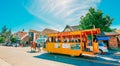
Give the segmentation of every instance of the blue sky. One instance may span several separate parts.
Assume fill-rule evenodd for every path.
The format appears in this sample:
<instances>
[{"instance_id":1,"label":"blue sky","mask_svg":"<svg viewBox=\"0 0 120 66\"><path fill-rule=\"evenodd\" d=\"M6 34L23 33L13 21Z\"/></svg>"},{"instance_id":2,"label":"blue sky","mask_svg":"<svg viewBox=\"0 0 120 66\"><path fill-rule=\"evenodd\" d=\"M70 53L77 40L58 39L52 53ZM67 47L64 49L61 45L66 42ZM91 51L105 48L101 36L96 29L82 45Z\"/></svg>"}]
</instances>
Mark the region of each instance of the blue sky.
<instances>
[{"instance_id":1,"label":"blue sky","mask_svg":"<svg viewBox=\"0 0 120 66\"><path fill-rule=\"evenodd\" d=\"M114 19L113 23L111 27L120 29L120 16L119 14L120 10L119 6L120 2L120 0L0 0L0 29L5 25L9 28L11 28L13 32L15 32L19 31L23 29L26 31L28 31L30 29L35 29L41 31L45 28L49 28L57 30L62 31L67 24L70 25L78 25L79 23L80 16L85 15L88 11L89 7L93 7L95 8L103 11L105 15L109 15Z\"/></svg>"}]
</instances>

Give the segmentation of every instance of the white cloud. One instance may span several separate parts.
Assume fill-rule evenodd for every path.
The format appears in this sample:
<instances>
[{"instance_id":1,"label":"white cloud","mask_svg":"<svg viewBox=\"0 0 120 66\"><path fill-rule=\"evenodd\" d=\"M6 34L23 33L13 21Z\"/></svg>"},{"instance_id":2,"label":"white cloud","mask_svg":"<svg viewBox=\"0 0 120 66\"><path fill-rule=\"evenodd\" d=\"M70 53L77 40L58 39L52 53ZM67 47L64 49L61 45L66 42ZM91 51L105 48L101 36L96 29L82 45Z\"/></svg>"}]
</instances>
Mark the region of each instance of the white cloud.
<instances>
[{"instance_id":1,"label":"white cloud","mask_svg":"<svg viewBox=\"0 0 120 66\"><path fill-rule=\"evenodd\" d=\"M120 25L118 24L116 25L112 25L111 28L113 28L120 29Z\"/></svg>"},{"instance_id":2,"label":"white cloud","mask_svg":"<svg viewBox=\"0 0 120 66\"><path fill-rule=\"evenodd\" d=\"M50 25L46 25L47 26L51 27L50 26L53 28L53 27L57 29L63 29L66 24L73 25L79 24L79 22L80 16L85 15L87 12L89 8L90 7L94 7L96 8L98 4L99 4L101 0L33 0L29 1L29 3L24 3L25 8L27 9L29 13L37 17L38 18L42 19L43 20Z\"/></svg>"}]
</instances>

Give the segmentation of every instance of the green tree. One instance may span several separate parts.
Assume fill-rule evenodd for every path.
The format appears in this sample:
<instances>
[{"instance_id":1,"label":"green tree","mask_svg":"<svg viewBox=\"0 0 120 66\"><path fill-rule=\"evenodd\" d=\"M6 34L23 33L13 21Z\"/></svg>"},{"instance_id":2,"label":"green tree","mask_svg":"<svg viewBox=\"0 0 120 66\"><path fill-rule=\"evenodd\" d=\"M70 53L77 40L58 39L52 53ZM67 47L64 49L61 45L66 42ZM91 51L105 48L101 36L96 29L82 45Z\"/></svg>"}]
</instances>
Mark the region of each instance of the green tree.
<instances>
[{"instance_id":1,"label":"green tree","mask_svg":"<svg viewBox=\"0 0 120 66\"><path fill-rule=\"evenodd\" d=\"M13 37L10 39L12 43L16 43L17 42L17 38Z\"/></svg>"},{"instance_id":2,"label":"green tree","mask_svg":"<svg viewBox=\"0 0 120 66\"><path fill-rule=\"evenodd\" d=\"M8 29L10 30L6 32L7 39L8 37L9 39L11 35L12 37L11 29Z\"/></svg>"},{"instance_id":3,"label":"green tree","mask_svg":"<svg viewBox=\"0 0 120 66\"><path fill-rule=\"evenodd\" d=\"M10 38L11 34L12 34L11 29L7 30L9 29L5 26L7 25L3 26L1 33L1 36L6 38Z\"/></svg>"},{"instance_id":4,"label":"green tree","mask_svg":"<svg viewBox=\"0 0 120 66\"><path fill-rule=\"evenodd\" d=\"M0 43L4 43L5 42L5 38L0 36Z\"/></svg>"},{"instance_id":5,"label":"green tree","mask_svg":"<svg viewBox=\"0 0 120 66\"><path fill-rule=\"evenodd\" d=\"M1 36L6 38L7 30L6 24L5 27L4 25L1 32Z\"/></svg>"},{"instance_id":6,"label":"green tree","mask_svg":"<svg viewBox=\"0 0 120 66\"><path fill-rule=\"evenodd\" d=\"M7 32L7 28L5 24L2 29L2 33L3 33Z\"/></svg>"},{"instance_id":7,"label":"green tree","mask_svg":"<svg viewBox=\"0 0 120 66\"><path fill-rule=\"evenodd\" d=\"M89 11L84 17L83 15L80 19L82 20L80 20L79 29L84 29L82 30L86 29L99 28L102 30L100 31L104 31L109 32L113 30L111 29L110 28L111 23L112 25L113 18L109 18L111 17L107 15L105 16L104 16L102 11L98 10L95 10L95 9L91 7L89 10Z\"/></svg>"}]
</instances>

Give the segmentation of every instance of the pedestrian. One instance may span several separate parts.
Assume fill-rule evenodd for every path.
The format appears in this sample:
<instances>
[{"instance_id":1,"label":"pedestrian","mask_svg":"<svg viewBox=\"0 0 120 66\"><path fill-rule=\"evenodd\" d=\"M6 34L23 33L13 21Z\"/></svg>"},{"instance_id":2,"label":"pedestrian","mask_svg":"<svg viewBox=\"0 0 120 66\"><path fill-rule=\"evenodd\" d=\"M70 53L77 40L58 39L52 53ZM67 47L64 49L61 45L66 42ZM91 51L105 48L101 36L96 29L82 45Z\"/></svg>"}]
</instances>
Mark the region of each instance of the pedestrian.
<instances>
[{"instance_id":1,"label":"pedestrian","mask_svg":"<svg viewBox=\"0 0 120 66\"><path fill-rule=\"evenodd\" d=\"M96 35L94 35L93 38L93 49L94 53L98 53L99 52L98 41Z\"/></svg>"},{"instance_id":2,"label":"pedestrian","mask_svg":"<svg viewBox=\"0 0 120 66\"><path fill-rule=\"evenodd\" d=\"M31 52L33 47L34 50L35 49L36 52L36 46L35 42L32 41L30 42L31 46Z\"/></svg>"},{"instance_id":3,"label":"pedestrian","mask_svg":"<svg viewBox=\"0 0 120 66\"><path fill-rule=\"evenodd\" d=\"M98 42L97 36L95 35L93 35L93 42Z\"/></svg>"},{"instance_id":4,"label":"pedestrian","mask_svg":"<svg viewBox=\"0 0 120 66\"><path fill-rule=\"evenodd\" d=\"M40 43L36 43L36 47L37 47L39 53L41 51L41 47Z\"/></svg>"}]
</instances>

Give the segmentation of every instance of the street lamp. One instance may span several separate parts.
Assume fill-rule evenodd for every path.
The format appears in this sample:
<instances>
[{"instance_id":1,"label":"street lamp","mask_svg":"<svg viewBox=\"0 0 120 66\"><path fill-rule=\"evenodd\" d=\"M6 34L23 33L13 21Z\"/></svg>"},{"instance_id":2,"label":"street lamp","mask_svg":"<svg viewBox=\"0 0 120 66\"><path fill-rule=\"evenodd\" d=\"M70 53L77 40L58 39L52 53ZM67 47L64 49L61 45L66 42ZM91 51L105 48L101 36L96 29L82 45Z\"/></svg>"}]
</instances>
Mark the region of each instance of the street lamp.
<instances>
[{"instance_id":1,"label":"street lamp","mask_svg":"<svg viewBox=\"0 0 120 66\"><path fill-rule=\"evenodd\" d=\"M93 29L95 29L95 25L93 25Z\"/></svg>"}]
</instances>

